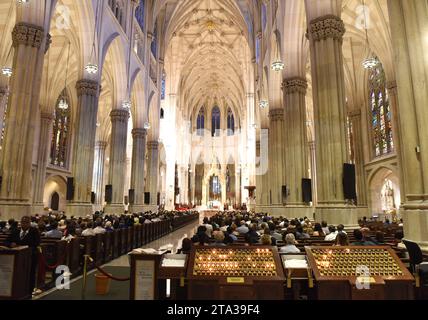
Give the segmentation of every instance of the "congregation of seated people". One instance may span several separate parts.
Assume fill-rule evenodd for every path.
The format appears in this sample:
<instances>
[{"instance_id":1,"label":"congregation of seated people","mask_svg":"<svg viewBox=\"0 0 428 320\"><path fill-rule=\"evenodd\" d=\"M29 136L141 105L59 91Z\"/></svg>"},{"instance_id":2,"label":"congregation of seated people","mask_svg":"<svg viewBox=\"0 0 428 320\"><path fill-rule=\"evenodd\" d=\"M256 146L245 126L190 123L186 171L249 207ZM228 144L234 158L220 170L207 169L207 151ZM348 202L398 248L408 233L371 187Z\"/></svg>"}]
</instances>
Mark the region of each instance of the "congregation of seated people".
<instances>
[{"instance_id":1,"label":"congregation of seated people","mask_svg":"<svg viewBox=\"0 0 428 320\"><path fill-rule=\"evenodd\" d=\"M301 218L295 218L273 217L267 214L242 211L226 211L220 212L209 218L205 217L202 224L198 228L196 234L190 239L185 239L187 247L190 243L198 245L221 246L237 244L248 245L277 245L280 253L297 253L302 252L302 245L304 245L309 241L317 241L318 244L323 243L334 246L362 246L385 245L385 239L383 231L376 231L375 236L372 236L372 230L363 225L359 228L352 231L346 231L344 225L340 224L336 226L330 225L325 221L319 222L312 222L307 217ZM402 231L398 231L395 235L394 241L390 244L400 247L402 237Z\"/></svg>"}]
</instances>

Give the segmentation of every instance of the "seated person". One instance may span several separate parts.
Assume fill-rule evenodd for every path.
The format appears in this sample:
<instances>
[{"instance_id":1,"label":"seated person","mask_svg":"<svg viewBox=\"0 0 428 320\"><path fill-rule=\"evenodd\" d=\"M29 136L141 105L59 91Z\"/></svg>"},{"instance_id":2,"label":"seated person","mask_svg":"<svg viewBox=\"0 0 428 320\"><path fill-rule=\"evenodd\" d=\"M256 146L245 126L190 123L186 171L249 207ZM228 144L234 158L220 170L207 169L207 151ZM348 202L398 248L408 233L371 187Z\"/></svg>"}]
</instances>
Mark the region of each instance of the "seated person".
<instances>
[{"instance_id":1,"label":"seated person","mask_svg":"<svg viewBox=\"0 0 428 320\"><path fill-rule=\"evenodd\" d=\"M236 228L236 231L240 233L238 234L245 234L249 232L249 228L247 226L245 221L243 220L241 221L240 222L240 226Z\"/></svg>"},{"instance_id":2,"label":"seated person","mask_svg":"<svg viewBox=\"0 0 428 320\"><path fill-rule=\"evenodd\" d=\"M373 243L375 245L377 243L376 240L373 239L370 235L370 229L365 227L361 229L361 231L363 235L363 239L364 241Z\"/></svg>"},{"instance_id":3,"label":"seated person","mask_svg":"<svg viewBox=\"0 0 428 320\"><path fill-rule=\"evenodd\" d=\"M221 231L215 231L214 230L213 235L215 241L209 245L213 246L226 246L225 242L224 244L225 237L223 232Z\"/></svg>"},{"instance_id":4,"label":"seated person","mask_svg":"<svg viewBox=\"0 0 428 320\"><path fill-rule=\"evenodd\" d=\"M362 231L359 229L355 229L353 233L354 237L356 241L351 244L354 246L364 246L375 245L375 243L366 241L364 239Z\"/></svg>"},{"instance_id":5,"label":"seated person","mask_svg":"<svg viewBox=\"0 0 428 320\"><path fill-rule=\"evenodd\" d=\"M197 232L192 238L191 240L193 243L197 243L201 245L208 244L209 242L209 238L207 234L206 233L207 228L203 225L202 225L198 227Z\"/></svg>"},{"instance_id":6,"label":"seated person","mask_svg":"<svg viewBox=\"0 0 428 320\"><path fill-rule=\"evenodd\" d=\"M258 233L257 232L257 228L256 224L252 224L248 233L246 233L245 238L247 243L252 244L258 243L260 237Z\"/></svg>"},{"instance_id":7,"label":"seated person","mask_svg":"<svg viewBox=\"0 0 428 320\"><path fill-rule=\"evenodd\" d=\"M322 229L325 235L328 235L330 232L329 228L326 221L322 221L321 224Z\"/></svg>"},{"instance_id":8,"label":"seated person","mask_svg":"<svg viewBox=\"0 0 428 320\"><path fill-rule=\"evenodd\" d=\"M339 224L337 227L337 229L338 233L342 232L346 234L348 233L344 230L344 226L343 224Z\"/></svg>"},{"instance_id":9,"label":"seated person","mask_svg":"<svg viewBox=\"0 0 428 320\"><path fill-rule=\"evenodd\" d=\"M275 224L271 222L269 222L268 225L270 233L270 235L278 241L281 241L282 239L282 234L281 234L277 232L276 232L275 228Z\"/></svg>"},{"instance_id":10,"label":"seated person","mask_svg":"<svg viewBox=\"0 0 428 320\"><path fill-rule=\"evenodd\" d=\"M300 250L295 246L296 242L294 234L290 233L284 235L284 241L286 244L286 245L280 248L279 252L282 253L300 253Z\"/></svg>"},{"instance_id":11,"label":"seated person","mask_svg":"<svg viewBox=\"0 0 428 320\"><path fill-rule=\"evenodd\" d=\"M191 239L187 238L184 238L182 241L182 248L177 250L177 254L189 254L191 250L193 244Z\"/></svg>"},{"instance_id":12,"label":"seated person","mask_svg":"<svg viewBox=\"0 0 428 320\"><path fill-rule=\"evenodd\" d=\"M325 234L320 223L315 223L314 228L313 236L318 237L318 236L321 237L325 237Z\"/></svg>"},{"instance_id":13,"label":"seated person","mask_svg":"<svg viewBox=\"0 0 428 320\"><path fill-rule=\"evenodd\" d=\"M94 222L90 221L85 225L84 223L82 230L83 228L81 235L85 237L88 236L94 236L95 234L93 228L93 223Z\"/></svg>"},{"instance_id":14,"label":"seated person","mask_svg":"<svg viewBox=\"0 0 428 320\"><path fill-rule=\"evenodd\" d=\"M338 231L337 231L335 226L332 225L328 227L329 231L329 234L327 234L324 240L327 241L335 241L336 237L338 233Z\"/></svg>"},{"instance_id":15,"label":"seated person","mask_svg":"<svg viewBox=\"0 0 428 320\"><path fill-rule=\"evenodd\" d=\"M384 233L381 231L377 231L376 234L375 239L376 237L376 243L379 245L384 245L385 243Z\"/></svg>"},{"instance_id":16,"label":"seated person","mask_svg":"<svg viewBox=\"0 0 428 320\"><path fill-rule=\"evenodd\" d=\"M106 229L102 227L102 222L100 218L98 218L95 223L96 227L93 230L94 234L104 234L106 231Z\"/></svg>"},{"instance_id":17,"label":"seated person","mask_svg":"<svg viewBox=\"0 0 428 320\"><path fill-rule=\"evenodd\" d=\"M304 232L303 228L301 225L296 228L296 238L299 240L305 239L309 239L310 237L310 235L308 233Z\"/></svg>"},{"instance_id":18,"label":"seated person","mask_svg":"<svg viewBox=\"0 0 428 320\"><path fill-rule=\"evenodd\" d=\"M349 246L349 240L347 234L343 232L339 232L336 237L335 244L334 246Z\"/></svg>"},{"instance_id":19,"label":"seated person","mask_svg":"<svg viewBox=\"0 0 428 320\"><path fill-rule=\"evenodd\" d=\"M58 223L55 221L53 221L50 226L50 228L51 230L45 233L45 236L48 238L52 238L61 239L63 236L63 232L59 230L58 229Z\"/></svg>"},{"instance_id":20,"label":"seated person","mask_svg":"<svg viewBox=\"0 0 428 320\"><path fill-rule=\"evenodd\" d=\"M225 243L228 244L232 243L238 240L238 238L233 233L233 231L231 227L228 227L226 232L225 235Z\"/></svg>"},{"instance_id":21,"label":"seated person","mask_svg":"<svg viewBox=\"0 0 428 320\"><path fill-rule=\"evenodd\" d=\"M263 245L267 245L268 246L272 245L272 240L271 242L272 237L271 236L267 234L263 234L260 239L260 243Z\"/></svg>"}]
</instances>

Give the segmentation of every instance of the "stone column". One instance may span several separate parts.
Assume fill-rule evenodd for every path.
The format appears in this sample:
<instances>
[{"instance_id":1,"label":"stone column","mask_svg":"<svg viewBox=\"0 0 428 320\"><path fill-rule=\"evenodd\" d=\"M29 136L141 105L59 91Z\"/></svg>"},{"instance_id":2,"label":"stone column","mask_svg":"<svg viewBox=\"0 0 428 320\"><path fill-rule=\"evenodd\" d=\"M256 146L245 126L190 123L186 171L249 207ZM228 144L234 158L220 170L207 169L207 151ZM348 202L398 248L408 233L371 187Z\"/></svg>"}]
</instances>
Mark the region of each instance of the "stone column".
<instances>
[{"instance_id":1,"label":"stone column","mask_svg":"<svg viewBox=\"0 0 428 320\"><path fill-rule=\"evenodd\" d=\"M403 186L404 182L403 181L403 175L401 163L401 156L400 158L401 150L401 146L402 142L401 141L399 113L398 106L399 104L397 88L397 82L394 80L387 83L387 88L389 96L392 118L392 126L393 138L394 150L397 156L398 162L398 167L400 168L399 172L400 186ZM405 199L404 188L400 188L400 197L402 203Z\"/></svg>"},{"instance_id":2,"label":"stone column","mask_svg":"<svg viewBox=\"0 0 428 320\"><path fill-rule=\"evenodd\" d=\"M78 100L76 117L74 147L74 153L72 167L72 174L74 178L74 195L73 200L69 201L67 205L67 215L84 216L88 214L92 214L93 209L91 202L92 183L93 173L96 127L97 119L98 103L100 87L97 81L82 79L76 85Z\"/></svg>"},{"instance_id":3,"label":"stone column","mask_svg":"<svg viewBox=\"0 0 428 320\"><path fill-rule=\"evenodd\" d=\"M308 216L312 216L312 207L303 202L302 179L308 178L308 146L306 116L306 100L307 82L305 78L299 77L291 77L284 79L282 86L284 96L285 112L284 136L285 162L284 168L285 172L285 180L288 191L288 195L286 199L286 211L290 213L288 216L297 216L301 217Z\"/></svg>"},{"instance_id":4,"label":"stone column","mask_svg":"<svg viewBox=\"0 0 428 320\"><path fill-rule=\"evenodd\" d=\"M106 213L124 213L124 199L126 164L126 151L128 130L129 110L122 108L120 109L113 109L110 114L112 127L111 132L110 158L109 169L109 183L112 187L112 202L106 205L105 210Z\"/></svg>"},{"instance_id":5,"label":"stone column","mask_svg":"<svg viewBox=\"0 0 428 320\"><path fill-rule=\"evenodd\" d=\"M316 185L317 187L316 179L317 175L316 174L316 158L315 145L315 141L311 141L308 143L309 147L310 157L311 169L312 189L312 198L313 206L316 206L317 202L317 192Z\"/></svg>"},{"instance_id":6,"label":"stone column","mask_svg":"<svg viewBox=\"0 0 428 320\"><path fill-rule=\"evenodd\" d=\"M94 162L93 181L93 186L92 190L94 191L96 195L95 200L95 204L98 209L102 209L104 201L103 192L103 188L105 161L105 156L106 150L108 143L105 141L97 141L95 144L95 158Z\"/></svg>"},{"instance_id":7,"label":"stone column","mask_svg":"<svg viewBox=\"0 0 428 320\"><path fill-rule=\"evenodd\" d=\"M354 149L354 154L356 170L357 196L357 202L359 207L367 207L367 192L365 175L364 164L363 138L362 134L361 119L361 109L356 109L348 112L348 116L350 123L352 127L352 141Z\"/></svg>"},{"instance_id":8,"label":"stone column","mask_svg":"<svg viewBox=\"0 0 428 320\"><path fill-rule=\"evenodd\" d=\"M395 22L391 24L392 47L394 51L396 77L398 92L398 117L400 124L400 148L403 188L404 196L400 210L404 221L404 232L405 238L418 243L424 251L428 251L428 125L428 114L425 109L428 99L428 91L426 87L428 80L428 43L425 38L428 33L428 10L425 1L413 0L400 1L396 0L388 0L388 7L390 20Z\"/></svg>"},{"instance_id":9,"label":"stone column","mask_svg":"<svg viewBox=\"0 0 428 320\"><path fill-rule=\"evenodd\" d=\"M142 128L136 128L132 130L133 144L132 160L131 177L131 184L130 189L134 189L134 204L130 205L129 212L142 212L144 205L144 170L145 162L146 144L147 130Z\"/></svg>"},{"instance_id":10,"label":"stone column","mask_svg":"<svg viewBox=\"0 0 428 320\"><path fill-rule=\"evenodd\" d=\"M256 156L259 160L259 162L256 166L256 211L262 211L267 212L265 210L270 203L270 194L269 171L269 141L270 137L269 133L269 129L262 129L260 133L260 141L256 141Z\"/></svg>"},{"instance_id":11,"label":"stone column","mask_svg":"<svg viewBox=\"0 0 428 320\"><path fill-rule=\"evenodd\" d=\"M148 162L149 160L147 174L148 187L146 188L150 193L150 205L145 207L146 210L154 210L156 211L158 207L157 204L158 180L159 153L159 145L158 141L150 141L147 143L148 149Z\"/></svg>"},{"instance_id":12,"label":"stone column","mask_svg":"<svg viewBox=\"0 0 428 320\"><path fill-rule=\"evenodd\" d=\"M7 109L7 100L9 92L6 86L1 86L0 89L0 135L1 135L3 128L4 123L3 121L5 113ZM1 150L0 153L1 155ZM0 166L1 168L1 164Z\"/></svg>"},{"instance_id":13,"label":"stone column","mask_svg":"<svg viewBox=\"0 0 428 320\"><path fill-rule=\"evenodd\" d=\"M36 214L36 213L40 214L43 213L44 205L43 201L44 189L46 177L46 170L50 156L51 143L52 139L52 126L54 117L53 113L43 112L41 114L41 121L38 152L37 161L37 167L35 173L34 193L32 213Z\"/></svg>"},{"instance_id":14,"label":"stone column","mask_svg":"<svg viewBox=\"0 0 428 320\"><path fill-rule=\"evenodd\" d=\"M195 200L195 191L196 185L195 181L196 177L195 173L196 169L195 167L192 167L191 178L191 199L189 199L190 204L194 205L196 201Z\"/></svg>"},{"instance_id":15,"label":"stone column","mask_svg":"<svg viewBox=\"0 0 428 320\"><path fill-rule=\"evenodd\" d=\"M342 46L343 36L345 32L344 24L340 17L333 15L326 15L310 20L308 28L308 36L310 41L311 63L312 70L315 131L317 179L317 204L315 217L317 221L325 220L331 224L357 225L358 215L354 207L345 205L342 182L343 166L347 159L345 116L345 91Z\"/></svg>"},{"instance_id":16,"label":"stone column","mask_svg":"<svg viewBox=\"0 0 428 320\"><path fill-rule=\"evenodd\" d=\"M269 130L270 134L269 139L269 188L270 192L269 199L269 204L277 207L282 205L282 192L284 163L284 147L283 143L284 135L284 109L280 107L280 108L270 110L269 113L270 126Z\"/></svg>"},{"instance_id":17,"label":"stone column","mask_svg":"<svg viewBox=\"0 0 428 320\"><path fill-rule=\"evenodd\" d=\"M46 38L46 33L42 27L26 23L20 22L15 25L12 34L14 51L13 66L13 74L10 80L10 93L8 101L7 124L3 146L1 169L2 183L0 193L0 206L2 213L2 219L13 217L17 219L31 212L32 184L32 160L35 126L39 119L34 115L38 114L41 82L41 76L43 68Z\"/></svg>"}]
</instances>

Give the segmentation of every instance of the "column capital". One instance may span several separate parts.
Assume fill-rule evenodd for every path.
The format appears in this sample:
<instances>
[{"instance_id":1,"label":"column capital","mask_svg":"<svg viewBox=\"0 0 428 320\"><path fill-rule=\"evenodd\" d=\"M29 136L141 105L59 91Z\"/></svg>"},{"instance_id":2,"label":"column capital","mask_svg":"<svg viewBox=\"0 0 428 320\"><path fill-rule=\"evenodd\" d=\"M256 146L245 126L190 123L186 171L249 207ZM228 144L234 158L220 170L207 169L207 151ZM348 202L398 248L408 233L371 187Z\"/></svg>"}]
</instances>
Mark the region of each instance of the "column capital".
<instances>
[{"instance_id":1,"label":"column capital","mask_svg":"<svg viewBox=\"0 0 428 320\"><path fill-rule=\"evenodd\" d=\"M95 146L97 148L101 149L105 149L107 147L108 143L109 142L103 141L96 141Z\"/></svg>"},{"instance_id":2,"label":"column capital","mask_svg":"<svg viewBox=\"0 0 428 320\"><path fill-rule=\"evenodd\" d=\"M326 15L324 16L318 17L310 21L307 35L310 40L317 41L325 40L329 38L336 40L342 41L344 35L346 30L343 20L339 17L334 15Z\"/></svg>"},{"instance_id":3,"label":"column capital","mask_svg":"<svg viewBox=\"0 0 428 320\"><path fill-rule=\"evenodd\" d=\"M113 109L110 113L111 120L112 122L114 121L127 122L130 116L129 110L122 108L120 109Z\"/></svg>"},{"instance_id":4,"label":"column capital","mask_svg":"<svg viewBox=\"0 0 428 320\"><path fill-rule=\"evenodd\" d=\"M98 96L99 92L100 89L101 91L101 87L97 81L83 79L78 81L77 81L76 85L77 93L78 96L86 95L93 96Z\"/></svg>"},{"instance_id":5,"label":"column capital","mask_svg":"<svg viewBox=\"0 0 428 320\"><path fill-rule=\"evenodd\" d=\"M42 27L22 22L18 22L15 26L12 32L13 47L17 47L20 45L35 47L40 49L43 41L44 31Z\"/></svg>"},{"instance_id":6,"label":"column capital","mask_svg":"<svg viewBox=\"0 0 428 320\"><path fill-rule=\"evenodd\" d=\"M276 108L278 109L273 109L269 111L269 117L271 121L277 121L284 120L284 109L282 108Z\"/></svg>"},{"instance_id":7,"label":"column capital","mask_svg":"<svg viewBox=\"0 0 428 320\"><path fill-rule=\"evenodd\" d=\"M42 120L53 121L54 117L55 117L53 113L49 112L41 112L41 118Z\"/></svg>"},{"instance_id":8,"label":"column capital","mask_svg":"<svg viewBox=\"0 0 428 320\"><path fill-rule=\"evenodd\" d=\"M147 144L148 149L151 150L157 150L159 146L159 142L157 141L149 141Z\"/></svg>"},{"instance_id":9,"label":"column capital","mask_svg":"<svg viewBox=\"0 0 428 320\"><path fill-rule=\"evenodd\" d=\"M282 84L282 88L285 93L288 94L296 93L297 92L306 95L307 90L308 86L307 81L305 78L299 77L290 77L292 78L287 78L283 80Z\"/></svg>"},{"instance_id":10,"label":"column capital","mask_svg":"<svg viewBox=\"0 0 428 320\"><path fill-rule=\"evenodd\" d=\"M143 128L134 128L131 133L133 138L136 139L141 138L145 138L147 135L147 130Z\"/></svg>"}]
</instances>

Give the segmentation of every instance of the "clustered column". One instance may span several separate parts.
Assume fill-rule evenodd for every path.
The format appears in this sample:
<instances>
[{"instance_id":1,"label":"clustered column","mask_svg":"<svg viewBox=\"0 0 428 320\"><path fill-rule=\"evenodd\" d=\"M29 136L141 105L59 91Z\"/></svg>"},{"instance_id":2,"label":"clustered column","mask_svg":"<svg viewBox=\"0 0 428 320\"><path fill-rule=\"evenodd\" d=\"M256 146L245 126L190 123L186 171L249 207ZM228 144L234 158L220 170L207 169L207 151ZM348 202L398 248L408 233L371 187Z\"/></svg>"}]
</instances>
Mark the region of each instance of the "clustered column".
<instances>
[{"instance_id":1,"label":"clustered column","mask_svg":"<svg viewBox=\"0 0 428 320\"><path fill-rule=\"evenodd\" d=\"M130 115L127 109L122 108L120 109L113 109L110 114L111 122L112 126L111 133L110 160L109 175L109 183L112 187L112 194L111 203L108 203L105 209L105 213L122 213L124 210L124 195L125 181L126 159L126 152L128 128L128 122Z\"/></svg>"},{"instance_id":2,"label":"clustered column","mask_svg":"<svg viewBox=\"0 0 428 320\"><path fill-rule=\"evenodd\" d=\"M99 92L100 92L100 87L97 81L83 79L77 82L76 86L78 98L76 118L76 127L74 143L74 152L72 168L72 172L74 179L74 197L67 205L67 214L78 216L92 214L92 206L91 199L94 157L95 141L97 117Z\"/></svg>"},{"instance_id":3,"label":"clustered column","mask_svg":"<svg viewBox=\"0 0 428 320\"><path fill-rule=\"evenodd\" d=\"M305 100L307 88L307 80L301 77L292 77L284 80L282 86L284 96L285 110L284 140L285 152L285 179L288 191L286 202L287 207L293 215L302 216L309 216L311 208L303 200L302 179L308 178L308 147L306 117L306 102Z\"/></svg>"},{"instance_id":4,"label":"clustered column","mask_svg":"<svg viewBox=\"0 0 428 320\"><path fill-rule=\"evenodd\" d=\"M43 212L44 207L43 198L44 189L46 177L46 169L49 160L50 154L52 130L52 125L54 117L53 113L45 112L41 112L41 120L40 135L38 152L37 163L37 168L35 174L34 194L33 207L33 213L39 213Z\"/></svg>"},{"instance_id":5,"label":"clustered column","mask_svg":"<svg viewBox=\"0 0 428 320\"><path fill-rule=\"evenodd\" d=\"M12 37L14 50L13 67L14 72L10 81L10 94L8 104L7 125L5 138L3 144L1 176L2 180L0 195L0 205L2 209L2 219L13 217L17 219L21 216L29 213L31 209L32 175L32 160L34 137L34 131L37 119L34 115L38 113L41 82L41 77L46 46L42 46L46 41L46 33L42 27L26 23L20 22L15 25L12 33Z\"/></svg>"},{"instance_id":6,"label":"clustered column","mask_svg":"<svg viewBox=\"0 0 428 320\"><path fill-rule=\"evenodd\" d=\"M277 108L269 111L270 126L269 133L269 199L268 204L275 206L282 206L282 196L283 174L285 165L284 160L284 146L283 142L284 136L284 108Z\"/></svg>"},{"instance_id":7,"label":"clustered column","mask_svg":"<svg viewBox=\"0 0 428 320\"><path fill-rule=\"evenodd\" d=\"M104 179L105 157L106 150L108 143L105 141L97 141L95 144L95 159L94 163L95 169L93 175L93 190L95 193L95 205L99 208L97 209L102 209L103 202L103 183Z\"/></svg>"},{"instance_id":8,"label":"clustered column","mask_svg":"<svg viewBox=\"0 0 428 320\"><path fill-rule=\"evenodd\" d=\"M157 205L158 180L159 153L159 143L156 141L150 141L147 143L148 149L148 160L149 162L147 175L148 179L148 187L147 189L150 193L150 205L149 209L156 209Z\"/></svg>"},{"instance_id":9,"label":"clustered column","mask_svg":"<svg viewBox=\"0 0 428 320\"><path fill-rule=\"evenodd\" d=\"M358 217L352 209L345 206L345 202L342 183L343 165L347 160L345 119L345 93L342 46L343 36L345 32L344 24L340 17L333 15L325 15L314 19L309 22L308 35L310 42L314 105L317 179L317 196L316 217L317 221L325 220L332 224L356 225Z\"/></svg>"},{"instance_id":10,"label":"clustered column","mask_svg":"<svg viewBox=\"0 0 428 320\"><path fill-rule=\"evenodd\" d=\"M425 38L428 31L428 10L425 2L417 0L407 0L403 1L389 0L388 7L390 20L395 22L391 24L392 47L394 51L398 97L398 115L400 130L400 148L403 188L404 198L400 209L404 222L404 238L417 242L423 250L428 250L428 125L428 114L426 110L426 104L428 100L428 92L426 88L428 81L428 43Z\"/></svg>"},{"instance_id":11,"label":"clustered column","mask_svg":"<svg viewBox=\"0 0 428 320\"><path fill-rule=\"evenodd\" d=\"M134 203L130 207L129 212L139 212L143 211L144 201L144 170L146 150L146 144L147 130L142 128L136 128L132 130L133 144L132 158L131 179L131 187L134 191Z\"/></svg>"}]
</instances>

